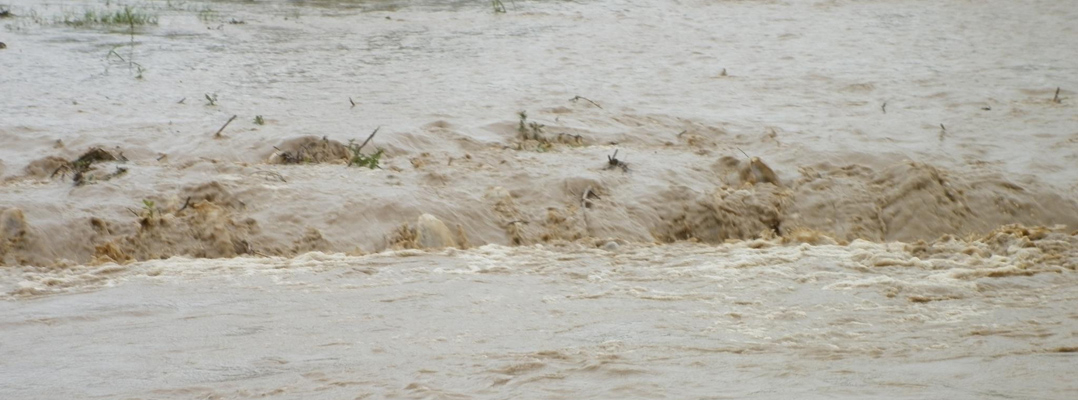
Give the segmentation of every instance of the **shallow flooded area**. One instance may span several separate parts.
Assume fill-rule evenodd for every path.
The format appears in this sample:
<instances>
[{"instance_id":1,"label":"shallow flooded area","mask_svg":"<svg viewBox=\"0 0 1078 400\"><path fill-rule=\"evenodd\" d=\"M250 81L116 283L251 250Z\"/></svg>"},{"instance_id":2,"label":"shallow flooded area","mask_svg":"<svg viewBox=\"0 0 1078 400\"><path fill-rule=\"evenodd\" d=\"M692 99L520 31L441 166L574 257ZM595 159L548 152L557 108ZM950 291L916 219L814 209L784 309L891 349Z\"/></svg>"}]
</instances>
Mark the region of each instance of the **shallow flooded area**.
<instances>
[{"instance_id":1,"label":"shallow flooded area","mask_svg":"<svg viewBox=\"0 0 1078 400\"><path fill-rule=\"evenodd\" d=\"M1078 87L1078 9L1056 1L393 1L7 1L0 6L0 287L0 398L888 398L1071 398L1078 333L1078 129L1074 90Z\"/></svg>"}]
</instances>

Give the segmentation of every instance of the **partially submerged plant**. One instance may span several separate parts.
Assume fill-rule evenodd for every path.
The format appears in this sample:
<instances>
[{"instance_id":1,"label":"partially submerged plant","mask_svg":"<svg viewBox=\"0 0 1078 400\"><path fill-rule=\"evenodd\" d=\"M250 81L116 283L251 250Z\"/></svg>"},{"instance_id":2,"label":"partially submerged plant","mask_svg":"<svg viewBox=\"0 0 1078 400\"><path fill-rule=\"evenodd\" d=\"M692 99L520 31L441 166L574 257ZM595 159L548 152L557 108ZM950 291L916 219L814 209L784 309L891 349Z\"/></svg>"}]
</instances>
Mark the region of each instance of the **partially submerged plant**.
<instances>
[{"instance_id":1,"label":"partially submerged plant","mask_svg":"<svg viewBox=\"0 0 1078 400\"><path fill-rule=\"evenodd\" d=\"M118 9L114 10L110 9L103 10L87 9L81 14L70 14L63 16L59 22L69 26L78 27L105 26L129 26L158 25L158 17L145 11L129 6L124 6L123 9Z\"/></svg>"},{"instance_id":2,"label":"partially submerged plant","mask_svg":"<svg viewBox=\"0 0 1078 400\"><path fill-rule=\"evenodd\" d=\"M526 111L522 111L518 112L519 120L518 132L521 136L523 140L527 140L527 116Z\"/></svg>"},{"instance_id":3,"label":"partially submerged plant","mask_svg":"<svg viewBox=\"0 0 1078 400\"><path fill-rule=\"evenodd\" d=\"M143 199L143 207L146 213L149 218L153 218L155 214L156 209L154 201L147 199Z\"/></svg>"},{"instance_id":4,"label":"partially submerged plant","mask_svg":"<svg viewBox=\"0 0 1078 400\"><path fill-rule=\"evenodd\" d=\"M210 94L204 94L205 97L207 101L207 106L216 106L217 101L218 97L216 93L211 96Z\"/></svg>"},{"instance_id":5,"label":"partially submerged plant","mask_svg":"<svg viewBox=\"0 0 1078 400\"><path fill-rule=\"evenodd\" d=\"M257 125L263 125L266 123L265 122L262 115L256 115L254 119L254 123Z\"/></svg>"},{"instance_id":6,"label":"partially submerged plant","mask_svg":"<svg viewBox=\"0 0 1078 400\"><path fill-rule=\"evenodd\" d=\"M492 0L492 7L494 12L497 13L506 13L506 10L507 11L505 6L501 0Z\"/></svg>"},{"instance_id":7,"label":"partially submerged plant","mask_svg":"<svg viewBox=\"0 0 1078 400\"><path fill-rule=\"evenodd\" d=\"M604 168L608 170L620 168L624 172L628 172L629 170L628 164L616 158L618 151L616 148L615 152L611 155L608 156L608 165Z\"/></svg>"},{"instance_id":8,"label":"partially submerged plant","mask_svg":"<svg viewBox=\"0 0 1078 400\"><path fill-rule=\"evenodd\" d=\"M355 144L355 139L350 139L347 146L352 155L349 161L348 166L356 165L362 167L367 167L371 169L380 168L380 159L384 153L384 149L378 148L375 153L368 155L363 154L362 150L373 138L380 129L380 127L374 130L362 144Z\"/></svg>"},{"instance_id":9,"label":"partially submerged plant","mask_svg":"<svg viewBox=\"0 0 1078 400\"><path fill-rule=\"evenodd\" d=\"M557 142L567 144L572 147L579 147L585 145L584 138L582 135L577 134L559 133L557 136Z\"/></svg>"},{"instance_id":10,"label":"partially submerged plant","mask_svg":"<svg viewBox=\"0 0 1078 400\"><path fill-rule=\"evenodd\" d=\"M542 136L541 136L544 125L540 124L536 122L532 122L528 124L534 140L542 140Z\"/></svg>"},{"instance_id":11,"label":"partially submerged plant","mask_svg":"<svg viewBox=\"0 0 1078 400\"><path fill-rule=\"evenodd\" d=\"M116 167L116 170L113 172L105 175L101 180L106 181L104 180L109 180L123 175L127 173L129 169L122 167Z\"/></svg>"},{"instance_id":12,"label":"partially submerged plant","mask_svg":"<svg viewBox=\"0 0 1078 400\"><path fill-rule=\"evenodd\" d=\"M128 69L134 72L136 79L143 79L143 74L146 70L143 66L135 61L135 43L136 26L151 24L157 25L157 17L143 12L129 6L124 6L123 10L107 10L101 13L93 10L88 10L79 18L69 15L65 16L63 23L72 26L95 26L99 25L120 26L127 26L130 37L129 45L130 51L126 59L116 51L120 46L112 47L106 57L106 61L110 61L113 56L128 64ZM104 72L109 73L107 65Z\"/></svg>"},{"instance_id":13,"label":"partially submerged plant","mask_svg":"<svg viewBox=\"0 0 1078 400\"><path fill-rule=\"evenodd\" d=\"M530 140L534 140L542 142L546 141L542 136L543 129L545 126L536 122L528 122L526 111L521 111L518 113L519 119L518 132L521 136L521 139L525 141Z\"/></svg>"},{"instance_id":14,"label":"partially submerged plant","mask_svg":"<svg viewBox=\"0 0 1078 400\"><path fill-rule=\"evenodd\" d=\"M208 6L205 6L198 11L198 19L202 22L208 24L214 20L217 16L217 12Z\"/></svg>"},{"instance_id":15,"label":"partially submerged plant","mask_svg":"<svg viewBox=\"0 0 1078 400\"><path fill-rule=\"evenodd\" d=\"M378 148L374 154L366 155L361 153L361 146L355 144L353 139L349 141L348 149L353 153L348 165L351 166L367 167L371 169L380 168L380 159L384 153L384 149Z\"/></svg>"},{"instance_id":16,"label":"partially submerged plant","mask_svg":"<svg viewBox=\"0 0 1078 400\"><path fill-rule=\"evenodd\" d=\"M75 186L82 186L95 181L94 175L90 173L95 163L111 161L128 161L120 152L118 157L98 147L93 147L78 158L71 161L64 161L52 174L53 178L57 174L61 175L61 179L65 178L67 173L72 173L72 180ZM124 168L117 168L116 172L104 176L101 180L108 180L123 175L128 171Z\"/></svg>"},{"instance_id":17,"label":"partially submerged plant","mask_svg":"<svg viewBox=\"0 0 1078 400\"><path fill-rule=\"evenodd\" d=\"M584 138L580 135L565 133L558 133L554 139L550 139L544 135L544 130L546 126L540 123L532 121L528 121L528 117L526 111L521 111L517 113L519 118L517 131L519 136L519 141L516 145L517 150L533 149L539 152L545 152L553 149L556 143L566 144L572 147L584 146Z\"/></svg>"},{"instance_id":18,"label":"partially submerged plant","mask_svg":"<svg viewBox=\"0 0 1078 400\"><path fill-rule=\"evenodd\" d=\"M578 95L573 98L569 100L574 103L580 100L584 100L595 106L600 109L602 109L602 107L597 103L596 102L584 97ZM725 69L723 71L725 77Z\"/></svg>"}]
</instances>

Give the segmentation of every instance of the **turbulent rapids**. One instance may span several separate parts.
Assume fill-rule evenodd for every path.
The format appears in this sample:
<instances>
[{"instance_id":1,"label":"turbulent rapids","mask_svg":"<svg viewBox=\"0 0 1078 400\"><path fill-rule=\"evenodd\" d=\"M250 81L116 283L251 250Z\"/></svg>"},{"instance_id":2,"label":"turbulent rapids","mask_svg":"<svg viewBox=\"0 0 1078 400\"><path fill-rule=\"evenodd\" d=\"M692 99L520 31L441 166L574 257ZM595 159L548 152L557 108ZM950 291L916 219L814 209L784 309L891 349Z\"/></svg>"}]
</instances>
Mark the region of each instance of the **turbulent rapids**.
<instances>
[{"instance_id":1,"label":"turbulent rapids","mask_svg":"<svg viewBox=\"0 0 1078 400\"><path fill-rule=\"evenodd\" d=\"M794 398L1070 398L1078 339L1078 134L1074 130L1078 9L1055 1L593 1L581 2L289 1L12 2L0 6L0 368L0 398Z\"/></svg>"}]
</instances>

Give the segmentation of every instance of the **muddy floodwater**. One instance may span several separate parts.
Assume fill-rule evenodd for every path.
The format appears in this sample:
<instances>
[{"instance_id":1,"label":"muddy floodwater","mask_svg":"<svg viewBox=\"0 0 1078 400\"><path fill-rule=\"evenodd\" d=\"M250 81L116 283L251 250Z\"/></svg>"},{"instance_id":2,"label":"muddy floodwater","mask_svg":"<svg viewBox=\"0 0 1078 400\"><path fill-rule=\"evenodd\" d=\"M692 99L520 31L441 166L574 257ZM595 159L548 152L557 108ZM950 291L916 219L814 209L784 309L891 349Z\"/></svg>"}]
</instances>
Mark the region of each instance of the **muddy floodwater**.
<instances>
[{"instance_id":1,"label":"muddy floodwater","mask_svg":"<svg viewBox=\"0 0 1078 400\"><path fill-rule=\"evenodd\" d=\"M104 399L617 398L1078 399L1078 95L1078 6L1049 0L925 1L629 1L34 1L0 2L0 283L0 399L100 398Z\"/></svg>"}]
</instances>

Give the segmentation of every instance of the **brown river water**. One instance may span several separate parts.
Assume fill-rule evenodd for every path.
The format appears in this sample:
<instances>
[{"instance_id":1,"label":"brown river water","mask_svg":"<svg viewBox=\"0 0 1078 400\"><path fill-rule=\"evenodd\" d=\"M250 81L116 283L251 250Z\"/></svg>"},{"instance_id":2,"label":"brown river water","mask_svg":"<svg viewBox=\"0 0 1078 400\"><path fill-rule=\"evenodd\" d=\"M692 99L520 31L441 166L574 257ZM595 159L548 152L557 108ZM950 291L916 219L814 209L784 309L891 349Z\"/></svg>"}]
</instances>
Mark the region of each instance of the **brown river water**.
<instances>
[{"instance_id":1,"label":"brown river water","mask_svg":"<svg viewBox=\"0 0 1078 400\"><path fill-rule=\"evenodd\" d=\"M0 399L691 398L1078 399L1078 139L1078 8L1061 1L793 1L505 1L503 14L486 1L6 1L0 5L0 94ZM124 11L148 24L87 22ZM376 168L349 166L378 156Z\"/></svg>"}]
</instances>

